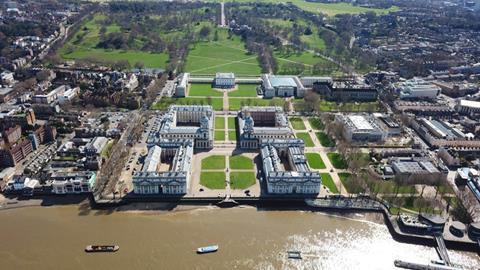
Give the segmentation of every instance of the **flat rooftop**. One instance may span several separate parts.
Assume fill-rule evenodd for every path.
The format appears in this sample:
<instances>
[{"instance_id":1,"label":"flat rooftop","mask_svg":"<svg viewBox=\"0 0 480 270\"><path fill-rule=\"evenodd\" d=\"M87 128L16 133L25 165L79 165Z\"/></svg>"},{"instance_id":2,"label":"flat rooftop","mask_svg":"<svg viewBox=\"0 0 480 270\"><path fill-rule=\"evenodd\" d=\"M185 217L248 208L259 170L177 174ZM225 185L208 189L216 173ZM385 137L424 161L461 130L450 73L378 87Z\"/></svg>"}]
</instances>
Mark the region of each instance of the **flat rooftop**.
<instances>
[{"instance_id":1,"label":"flat rooftop","mask_svg":"<svg viewBox=\"0 0 480 270\"><path fill-rule=\"evenodd\" d=\"M297 87L297 85L295 81L292 77L286 77L270 76L269 78L270 82L273 87Z\"/></svg>"},{"instance_id":2,"label":"flat rooftop","mask_svg":"<svg viewBox=\"0 0 480 270\"><path fill-rule=\"evenodd\" d=\"M358 115L351 115L347 117L355 127L356 129L365 130L373 130L374 128L371 124L364 116Z\"/></svg>"}]
</instances>

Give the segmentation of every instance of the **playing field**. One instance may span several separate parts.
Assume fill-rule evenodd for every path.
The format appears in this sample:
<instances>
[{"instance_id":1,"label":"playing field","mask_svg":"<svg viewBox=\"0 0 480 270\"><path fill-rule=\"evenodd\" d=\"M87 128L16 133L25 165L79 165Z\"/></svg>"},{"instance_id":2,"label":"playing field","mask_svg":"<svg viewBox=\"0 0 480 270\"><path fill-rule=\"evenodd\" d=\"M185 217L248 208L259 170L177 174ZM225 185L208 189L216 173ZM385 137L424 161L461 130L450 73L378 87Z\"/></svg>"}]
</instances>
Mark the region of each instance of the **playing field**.
<instances>
[{"instance_id":1,"label":"playing field","mask_svg":"<svg viewBox=\"0 0 480 270\"><path fill-rule=\"evenodd\" d=\"M191 47L187 58L185 70L193 74L214 74L217 72L232 72L236 75L257 75L261 73L261 69L257 60L257 55L249 55L245 49L243 43L239 37L233 35L230 39L226 29L214 29L211 31L218 31L218 41L201 42L197 43Z\"/></svg>"}]
</instances>

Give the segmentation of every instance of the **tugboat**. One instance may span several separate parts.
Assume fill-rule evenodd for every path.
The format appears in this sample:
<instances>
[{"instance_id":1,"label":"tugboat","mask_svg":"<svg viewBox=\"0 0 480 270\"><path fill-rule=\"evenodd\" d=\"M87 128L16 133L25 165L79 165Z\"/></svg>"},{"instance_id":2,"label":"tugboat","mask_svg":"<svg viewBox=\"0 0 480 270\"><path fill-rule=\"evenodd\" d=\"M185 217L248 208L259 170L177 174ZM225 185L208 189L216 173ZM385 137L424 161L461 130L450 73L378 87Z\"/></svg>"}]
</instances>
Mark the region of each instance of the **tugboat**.
<instances>
[{"instance_id":1,"label":"tugboat","mask_svg":"<svg viewBox=\"0 0 480 270\"><path fill-rule=\"evenodd\" d=\"M213 245L211 246L201 247L197 249L197 253L200 254L210 253L215 252L218 250L219 246L217 245Z\"/></svg>"},{"instance_id":2,"label":"tugboat","mask_svg":"<svg viewBox=\"0 0 480 270\"><path fill-rule=\"evenodd\" d=\"M89 245L85 247L85 252L91 253L96 252L115 252L119 250L119 246L115 245Z\"/></svg>"}]
</instances>

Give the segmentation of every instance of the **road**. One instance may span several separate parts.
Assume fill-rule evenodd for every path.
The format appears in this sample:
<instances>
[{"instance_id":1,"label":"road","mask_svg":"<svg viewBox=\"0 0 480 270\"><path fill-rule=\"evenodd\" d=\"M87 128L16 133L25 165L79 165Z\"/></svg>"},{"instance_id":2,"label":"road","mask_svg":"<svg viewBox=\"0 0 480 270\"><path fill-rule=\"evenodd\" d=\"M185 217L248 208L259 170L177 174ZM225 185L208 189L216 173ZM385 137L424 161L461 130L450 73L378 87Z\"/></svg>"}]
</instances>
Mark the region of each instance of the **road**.
<instances>
[{"instance_id":1,"label":"road","mask_svg":"<svg viewBox=\"0 0 480 270\"><path fill-rule=\"evenodd\" d=\"M225 17L225 13L224 2L222 2L220 3L221 7L221 14L220 27L226 27Z\"/></svg>"}]
</instances>

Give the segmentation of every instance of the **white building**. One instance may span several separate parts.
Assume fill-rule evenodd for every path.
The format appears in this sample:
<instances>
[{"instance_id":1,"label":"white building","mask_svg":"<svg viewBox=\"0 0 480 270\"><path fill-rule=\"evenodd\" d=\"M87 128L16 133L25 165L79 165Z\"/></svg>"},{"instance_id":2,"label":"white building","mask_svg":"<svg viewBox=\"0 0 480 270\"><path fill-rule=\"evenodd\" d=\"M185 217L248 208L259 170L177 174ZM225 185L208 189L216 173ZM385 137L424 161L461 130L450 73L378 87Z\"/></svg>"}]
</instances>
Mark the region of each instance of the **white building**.
<instances>
[{"instance_id":1,"label":"white building","mask_svg":"<svg viewBox=\"0 0 480 270\"><path fill-rule=\"evenodd\" d=\"M56 194L75 194L91 192L95 186L96 180L96 174L92 172L86 172L84 173L80 173L76 176L75 173L71 173L71 175L65 175L64 177L60 176L55 177L52 183L52 192Z\"/></svg>"},{"instance_id":2,"label":"white building","mask_svg":"<svg viewBox=\"0 0 480 270\"><path fill-rule=\"evenodd\" d=\"M306 90L297 76L276 75L264 74L262 76L262 90L265 98L282 97L303 97Z\"/></svg>"},{"instance_id":3,"label":"white building","mask_svg":"<svg viewBox=\"0 0 480 270\"><path fill-rule=\"evenodd\" d=\"M263 140L261 146L261 155L263 167L263 172L267 186L267 190L269 194L319 194L321 185L321 177L319 173L310 171L304 153L304 142L300 139L286 139L284 140ZM282 160L286 160L287 164L282 164ZM289 168L287 171L285 168Z\"/></svg>"},{"instance_id":4,"label":"white building","mask_svg":"<svg viewBox=\"0 0 480 270\"><path fill-rule=\"evenodd\" d=\"M455 108L459 113L464 114L479 113L480 111L480 102L476 101L468 100L459 100Z\"/></svg>"},{"instance_id":5,"label":"white building","mask_svg":"<svg viewBox=\"0 0 480 270\"><path fill-rule=\"evenodd\" d=\"M388 132L382 129L378 124L376 119L371 115L348 115L336 114L336 121L343 124L344 126L343 134L346 140L351 141L382 141L387 138Z\"/></svg>"},{"instance_id":6,"label":"white building","mask_svg":"<svg viewBox=\"0 0 480 270\"><path fill-rule=\"evenodd\" d=\"M66 88L66 86L64 85L58 87L46 94L36 95L32 97L32 99L33 103L48 104L50 104L54 102L58 99L59 96L63 96L65 92Z\"/></svg>"},{"instance_id":7,"label":"white building","mask_svg":"<svg viewBox=\"0 0 480 270\"><path fill-rule=\"evenodd\" d=\"M161 119L158 131L151 133L147 141L150 146L156 144L160 140L164 139L173 140L183 139L184 140L193 140L195 148L209 149L213 147L214 121L214 112L211 106L190 105L192 106L171 105L168 111Z\"/></svg>"},{"instance_id":8,"label":"white building","mask_svg":"<svg viewBox=\"0 0 480 270\"><path fill-rule=\"evenodd\" d=\"M399 90L400 88L400 99L426 99L435 100L440 93L441 92L441 88L431 83L419 78L413 78L415 79L408 80L400 85Z\"/></svg>"},{"instance_id":9,"label":"white building","mask_svg":"<svg viewBox=\"0 0 480 270\"><path fill-rule=\"evenodd\" d=\"M80 88L78 87L67 90L63 94L63 95L58 96L58 100L60 104L63 104L72 100L79 94L80 90Z\"/></svg>"},{"instance_id":10,"label":"white building","mask_svg":"<svg viewBox=\"0 0 480 270\"><path fill-rule=\"evenodd\" d=\"M187 193L190 181L191 166L193 155L193 142L190 140L165 140L159 142L160 147L156 145L150 148L144 165L141 171L134 174L133 179L134 193L140 195L183 195ZM170 165L170 171L159 171L162 161Z\"/></svg>"},{"instance_id":11,"label":"white building","mask_svg":"<svg viewBox=\"0 0 480 270\"><path fill-rule=\"evenodd\" d=\"M293 132L289 126L287 117L281 107L243 107L239 113L237 119L238 119L238 123L240 143L240 147L243 148L255 149L259 147L260 141L263 139L285 139L293 136Z\"/></svg>"},{"instance_id":12,"label":"white building","mask_svg":"<svg viewBox=\"0 0 480 270\"><path fill-rule=\"evenodd\" d=\"M234 88L235 86L235 78L234 73L216 73L216 75L214 81L214 87L217 88Z\"/></svg>"},{"instance_id":13,"label":"white building","mask_svg":"<svg viewBox=\"0 0 480 270\"><path fill-rule=\"evenodd\" d=\"M1 84L7 85L8 86L12 86L15 81L14 78L13 73L8 71L5 71L0 74L0 78Z\"/></svg>"},{"instance_id":14,"label":"white building","mask_svg":"<svg viewBox=\"0 0 480 270\"><path fill-rule=\"evenodd\" d=\"M190 74L188 73L184 73L177 79L177 83L175 91L175 96L180 97L185 97L189 80Z\"/></svg>"}]
</instances>

